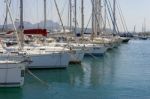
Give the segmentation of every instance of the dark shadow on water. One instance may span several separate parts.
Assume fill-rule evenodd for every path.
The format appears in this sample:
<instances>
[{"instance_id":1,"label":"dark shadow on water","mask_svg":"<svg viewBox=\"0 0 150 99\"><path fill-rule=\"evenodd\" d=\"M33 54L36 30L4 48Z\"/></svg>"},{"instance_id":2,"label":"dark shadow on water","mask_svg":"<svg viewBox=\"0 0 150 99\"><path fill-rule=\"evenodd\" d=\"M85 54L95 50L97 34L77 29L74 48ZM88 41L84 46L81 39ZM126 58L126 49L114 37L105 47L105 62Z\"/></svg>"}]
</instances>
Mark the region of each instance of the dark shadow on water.
<instances>
[{"instance_id":1,"label":"dark shadow on water","mask_svg":"<svg viewBox=\"0 0 150 99\"><path fill-rule=\"evenodd\" d=\"M22 99L23 95L22 90L22 88L0 88L0 99Z\"/></svg>"}]
</instances>

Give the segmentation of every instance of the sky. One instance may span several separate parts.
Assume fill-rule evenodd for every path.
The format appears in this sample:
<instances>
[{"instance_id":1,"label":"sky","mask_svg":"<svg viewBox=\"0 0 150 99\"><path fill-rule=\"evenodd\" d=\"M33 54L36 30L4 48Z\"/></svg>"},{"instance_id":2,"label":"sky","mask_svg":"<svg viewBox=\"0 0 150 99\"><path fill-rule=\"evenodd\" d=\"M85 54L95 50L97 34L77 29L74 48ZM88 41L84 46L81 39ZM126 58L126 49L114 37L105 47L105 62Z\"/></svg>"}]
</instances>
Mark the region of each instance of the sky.
<instances>
[{"instance_id":1,"label":"sky","mask_svg":"<svg viewBox=\"0 0 150 99\"><path fill-rule=\"evenodd\" d=\"M123 11L123 13L125 17L126 22L129 30L133 30L135 24L136 28L136 30L139 31L143 30L142 29L142 24L144 24L144 18L146 22L146 25L147 31L150 31L150 23L149 25L150 21L150 0L118 0L120 3L121 7Z\"/></svg>"},{"instance_id":2,"label":"sky","mask_svg":"<svg viewBox=\"0 0 150 99\"><path fill-rule=\"evenodd\" d=\"M133 31L135 25L136 27L136 31L141 31L142 29L142 24L144 24L144 18L146 21L146 30L149 31L150 31L150 15L149 11L150 7L150 0L116 0L118 1L120 5L129 31ZM32 23L36 23L42 21L43 19L43 0L24 0L24 20ZM53 0L47 0L47 19L55 21L60 23L58 15L54 4ZM63 21L65 25L68 25L68 0L56 0L58 4ZM19 0L12 0L11 10L13 15L14 19L19 19ZM86 26L90 18L91 14L91 1L89 0L85 0L85 4L84 2L85 8L85 26ZM0 24L2 24L4 20L5 14L5 5L4 0L0 0ZM79 25L81 24L80 13L81 6L80 5L80 0L76 0L78 1L78 21ZM113 0L109 0L111 1ZM119 20L118 18L117 20ZM121 26L120 27L121 29Z\"/></svg>"}]
</instances>

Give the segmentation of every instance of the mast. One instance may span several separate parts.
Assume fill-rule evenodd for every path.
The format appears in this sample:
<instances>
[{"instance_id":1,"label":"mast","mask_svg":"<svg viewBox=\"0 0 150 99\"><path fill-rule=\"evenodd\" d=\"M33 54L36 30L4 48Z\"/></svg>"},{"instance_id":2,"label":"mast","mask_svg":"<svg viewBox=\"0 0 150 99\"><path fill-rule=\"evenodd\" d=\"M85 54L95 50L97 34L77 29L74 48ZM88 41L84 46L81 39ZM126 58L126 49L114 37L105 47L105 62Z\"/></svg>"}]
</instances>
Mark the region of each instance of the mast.
<instances>
[{"instance_id":1,"label":"mast","mask_svg":"<svg viewBox=\"0 0 150 99\"><path fill-rule=\"evenodd\" d=\"M92 27L93 33L93 37L97 35L100 30L100 24L99 26L100 22L100 11L99 13L100 10L99 5L100 7L99 2L99 0L91 0L92 4Z\"/></svg>"},{"instance_id":2,"label":"mast","mask_svg":"<svg viewBox=\"0 0 150 99\"><path fill-rule=\"evenodd\" d=\"M77 34L77 2L78 1L74 0L74 4L75 14L75 23L74 21L75 27L75 34Z\"/></svg>"},{"instance_id":3,"label":"mast","mask_svg":"<svg viewBox=\"0 0 150 99\"><path fill-rule=\"evenodd\" d=\"M146 19L144 17L144 28L143 26L144 30L144 34L146 31Z\"/></svg>"},{"instance_id":4,"label":"mast","mask_svg":"<svg viewBox=\"0 0 150 99\"><path fill-rule=\"evenodd\" d=\"M104 0L104 24L103 31L107 32L106 31L106 27L107 21L107 10L106 6L107 8L106 1L107 0Z\"/></svg>"},{"instance_id":5,"label":"mast","mask_svg":"<svg viewBox=\"0 0 150 99\"><path fill-rule=\"evenodd\" d=\"M19 25L20 30L23 30L24 29L23 18L23 0L20 0L20 27Z\"/></svg>"},{"instance_id":6,"label":"mast","mask_svg":"<svg viewBox=\"0 0 150 99\"><path fill-rule=\"evenodd\" d=\"M70 13L70 31L72 31L72 0L69 0Z\"/></svg>"},{"instance_id":7,"label":"mast","mask_svg":"<svg viewBox=\"0 0 150 99\"><path fill-rule=\"evenodd\" d=\"M97 28L96 23L96 18L95 9L96 5L94 4L96 4L96 0L91 0L92 6L92 33L93 31L92 35L92 39L93 39L97 32L96 29L97 31L96 26Z\"/></svg>"},{"instance_id":8,"label":"mast","mask_svg":"<svg viewBox=\"0 0 150 99\"><path fill-rule=\"evenodd\" d=\"M134 25L133 32L134 33L136 33L136 25Z\"/></svg>"},{"instance_id":9,"label":"mast","mask_svg":"<svg viewBox=\"0 0 150 99\"><path fill-rule=\"evenodd\" d=\"M81 0L81 32L82 38L83 40L84 32L84 0Z\"/></svg>"},{"instance_id":10,"label":"mast","mask_svg":"<svg viewBox=\"0 0 150 99\"><path fill-rule=\"evenodd\" d=\"M102 23L101 21L102 21L101 17L102 19L102 13L101 15L102 11L100 10L102 10L101 6L102 8L101 4L101 0L98 0L97 3L97 9L96 7L97 15L97 34L99 35L101 33L101 29L102 25L101 27Z\"/></svg>"},{"instance_id":11,"label":"mast","mask_svg":"<svg viewBox=\"0 0 150 99\"><path fill-rule=\"evenodd\" d=\"M19 34L17 33L17 29L14 22L14 17L13 19L12 15L8 2L8 0L5 0L8 11L8 13L10 17L10 19L12 23L13 27L15 31L15 33L18 43L18 44L21 49L21 43L19 38Z\"/></svg>"},{"instance_id":12,"label":"mast","mask_svg":"<svg viewBox=\"0 0 150 99\"><path fill-rule=\"evenodd\" d=\"M22 49L24 41L24 37L23 32L24 28L23 15L23 0L20 0L20 21L19 32L18 36L19 34L19 37L21 45L21 49Z\"/></svg>"},{"instance_id":13,"label":"mast","mask_svg":"<svg viewBox=\"0 0 150 99\"><path fill-rule=\"evenodd\" d=\"M113 33L114 33L118 32L116 30L116 0L113 0Z\"/></svg>"},{"instance_id":14,"label":"mast","mask_svg":"<svg viewBox=\"0 0 150 99\"><path fill-rule=\"evenodd\" d=\"M56 0L54 0L55 6L57 10L58 15L62 26L64 33L66 34L65 28L60 14Z\"/></svg>"},{"instance_id":15,"label":"mast","mask_svg":"<svg viewBox=\"0 0 150 99\"><path fill-rule=\"evenodd\" d=\"M47 24L46 23L47 19L46 15L47 13L46 9L47 11L46 6L46 0L44 0L44 29L46 29L46 26Z\"/></svg>"}]
</instances>

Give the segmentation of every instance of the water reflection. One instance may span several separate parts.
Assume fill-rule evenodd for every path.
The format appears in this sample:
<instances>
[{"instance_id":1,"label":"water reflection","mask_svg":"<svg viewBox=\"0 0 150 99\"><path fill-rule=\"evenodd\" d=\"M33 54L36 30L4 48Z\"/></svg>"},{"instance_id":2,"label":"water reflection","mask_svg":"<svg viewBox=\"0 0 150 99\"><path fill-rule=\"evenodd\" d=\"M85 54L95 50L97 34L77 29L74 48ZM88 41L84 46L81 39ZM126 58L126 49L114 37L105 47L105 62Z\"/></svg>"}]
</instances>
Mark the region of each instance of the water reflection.
<instances>
[{"instance_id":1,"label":"water reflection","mask_svg":"<svg viewBox=\"0 0 150 99\"><path fill-rule=\"evenodd\" d=\"M72 86L78 86L83 84L84 78L83 80L84 76L83 78L84 74L83 70L84 72L83 67L82 65L72 65L68 68L68 72L70 83Z\"/></svg>"},{"instance_id":2,"label":"water reflection","mask_svg":"<svg viewBox=\"0 0 150 99\"><path fill-rule=\"evenodd\" d=\"M115 76L116 64L115 64L117 60L116 57L118 57L116 51L117 50L113 50L107 53L106 54L104 57L97 57L97 59L96 60L91 58L86 58L84 61L84 69L85 67L84 74L84 78L86 78L84 82L84 85L88 87L98 87L98 86L100 87L104 85L110 84L112 83ZM87 70L89 71L86 71Z\"/></svg>"},{"instance_id":3,"label":"water reflection","mask_svg":"<svg viewBox=\"0 0 150 99\"><path fill-rule=\"evenodd\" d=\"M113 84L111 83L115 81L113 81L115 77L116 64L118 60L117 61L117 57L119 57L119 52L117 49L110 51L103 57L97 57L97 59L92 59L94 58L90 57L85 58L81 65L70 65L69 68L65 69L61 69L43 70L38 70L32 71L33 73L43 80L51 84L53 83L66 84L73 86L80 87L80 86L85 87L95 87L100 86L98 87L108 84ZM40 82L38 82L31 76L27 75L26 80L27 84L28 83L36 84Z\"/></svg>"},{"instance_id":4,"label":"water reflection","mask_svg":"<svg viewBox=\"0 0 150 99\"><path fill-rule=\"evenodd\" d=\"M16 99L22 99L23 95L23 93L22 88L0 88L0 99L13 99L14 96L15 98ZM6 98L3 98L4 97Z\"/></svg>"}]
</instances>

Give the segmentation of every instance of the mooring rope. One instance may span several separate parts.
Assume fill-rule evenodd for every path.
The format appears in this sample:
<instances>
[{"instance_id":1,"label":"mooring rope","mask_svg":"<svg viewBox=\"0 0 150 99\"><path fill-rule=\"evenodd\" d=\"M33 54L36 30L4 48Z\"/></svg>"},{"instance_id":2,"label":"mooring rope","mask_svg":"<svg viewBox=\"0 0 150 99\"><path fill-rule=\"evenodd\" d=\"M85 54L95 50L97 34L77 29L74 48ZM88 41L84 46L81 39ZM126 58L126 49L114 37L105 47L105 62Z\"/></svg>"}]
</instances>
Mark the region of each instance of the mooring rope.
<instances>
[{"instance_id":1,"label":"mooring rope","mask_svg":"<svg viewBox=\"0 0 150 99\"><path fill-rule=\"evenodd\" d=\"M49 87L49 84L46 82L42 80L33 73L28 69L26 69L28 73L41 83L44 85Z\"/></svg>"}]
</instances>

